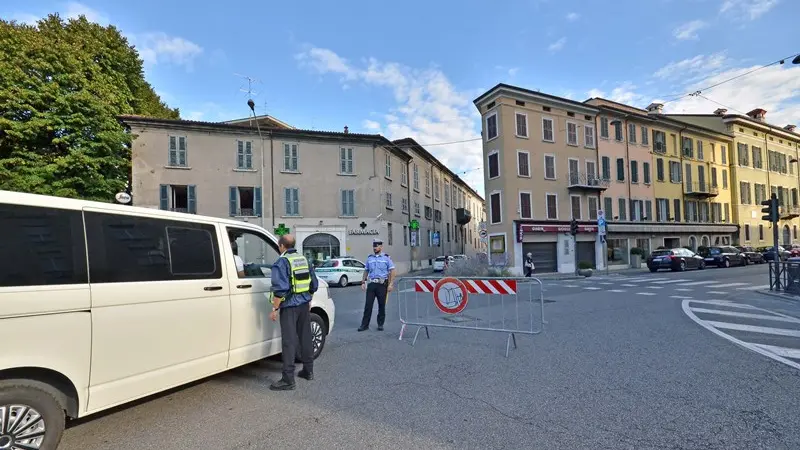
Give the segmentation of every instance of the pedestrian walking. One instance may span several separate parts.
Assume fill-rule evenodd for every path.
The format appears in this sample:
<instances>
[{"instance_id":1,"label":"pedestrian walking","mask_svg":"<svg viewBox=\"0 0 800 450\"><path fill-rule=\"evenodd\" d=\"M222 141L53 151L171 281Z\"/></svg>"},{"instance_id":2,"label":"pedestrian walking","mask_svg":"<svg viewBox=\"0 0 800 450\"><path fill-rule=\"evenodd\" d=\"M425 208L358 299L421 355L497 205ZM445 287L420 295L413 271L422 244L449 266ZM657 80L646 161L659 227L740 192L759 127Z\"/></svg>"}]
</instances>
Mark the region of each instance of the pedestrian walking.
<instances>
[{"instance_id":1,"label":"pedestrian walking","mask_svg":"<svg viewBox=\"0 0 800 450\"><path fill-rule=\"evenodd\" d=\"M535 268L534 263L532 257L532 253L528 252L525 258L524 265L525 277L531 277L533 272Z\"/></svg>"},{"instance_id":2,"label":"pedestrian walking","mask_svg":"<svg viewBox=\"0 0 800 450\"><path fill-rule=\"evenodd\" d=\"M295 362L298 346L303 369L296 375L307 380L313 380L313 348L310 317L310 301L319 287L313 268L305 256L298 254L295 248L295 239L290 233L280 237L278 245L281 255L274 264L271 271L271 278L273 297L273 309L269 317L274 322L280 315L280 323L282 343L282 377L270 386L270 390L295 390Z\"/></svg>"},{"instance_id":3,"label":"pedestrian walking","mask_svg":"<svg viewBox=\"0 0 800 450\"><path fill-rule=\"evenodd\" d=\"M366 268L362 282L362 288L366 293L365 305L361 325L358 329L359 332L369 329L373 307L376 299L378 303L377 326L378 331L382 331L385 323L385 309L387 294L393 290L393 284L395 276L395 266L388 254L383 253L383 243L381 239L373 239L373 253L367 257L366 264Z\"/></svg>"}]
</instances>

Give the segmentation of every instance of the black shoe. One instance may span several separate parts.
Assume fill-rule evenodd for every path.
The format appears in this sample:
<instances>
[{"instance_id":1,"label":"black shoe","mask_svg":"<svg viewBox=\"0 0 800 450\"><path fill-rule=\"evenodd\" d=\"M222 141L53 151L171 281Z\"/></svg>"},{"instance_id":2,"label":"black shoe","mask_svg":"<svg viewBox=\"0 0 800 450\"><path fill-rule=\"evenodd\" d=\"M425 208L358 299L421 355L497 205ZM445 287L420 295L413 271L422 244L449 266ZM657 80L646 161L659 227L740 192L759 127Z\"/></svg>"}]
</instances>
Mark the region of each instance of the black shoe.
<instances>
[{"instance_id":1,"label":"black shoe","mask_svg":"<svg viewBox=\"0 0 800 450\"><path fill-rule=\"evenodd\" d=\"M367 326L362 326L358 328L358 332L360 332L368 330L370 328Z\"/></svg>"},{"instance_id":2,"label":"black shoe","mask_svg":"<svg viewBox=\"0 0 800 450\"><path fill-rule=\"evenodd\" d=\"M377 328L378 331L383 331L384 329L383 325L379 325Z\"/></svg>"},{"instance_id":3,"label":"black shoe","mask_svg":"<svg viewBox=\"0 0 800 450\"><path fill-rule=\"evenodd\" d=\"M306 380L311 381L315 378L313 372L309 372L304 369L297 374L297 376Z\"/></svg>"},{"instance_id":4,"label":"black shoe","mask_svg":"<svg viewBox=\"0 0 800 450\"><path fill-rule=\"evenodd\" d=\"M280 391L293 390L296 388L296 384L292 381L292 382L287 381L282 378L271 384L269 388L274 391Z\"/></svg>"}]
</instances>

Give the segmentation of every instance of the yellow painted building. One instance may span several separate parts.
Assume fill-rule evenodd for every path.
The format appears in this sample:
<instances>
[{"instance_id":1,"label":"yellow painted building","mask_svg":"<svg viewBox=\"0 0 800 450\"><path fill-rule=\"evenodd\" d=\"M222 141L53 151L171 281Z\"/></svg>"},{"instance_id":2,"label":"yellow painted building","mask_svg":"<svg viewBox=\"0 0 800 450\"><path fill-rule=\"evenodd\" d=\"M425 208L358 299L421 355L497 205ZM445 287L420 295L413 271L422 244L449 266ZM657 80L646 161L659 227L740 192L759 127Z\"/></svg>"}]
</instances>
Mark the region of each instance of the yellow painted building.
<instances>
[{"instance_id":1,"label":"yellow painted building","mask_svg":"<svg viewBox=\"0 0 800 450\"><path fill-rule=\"evenodd\" d=\"M738 244L759 247L773 245L772 224L762 220L761 202L767 200L773 192L777 195L780 205L779 240L781 244L790 244L798 242L798 228L800 224L800 200L797 195L800 184L798 165L798 150L800 146L800 134L796 133L793 124L782 127L769 124L765 121L766 112L762 109L755 109L746 115L727 114L727 110L719 109L712 114L700 115L670 115L666 117L685 123L712 129L731 135L732 139L728 152L733 220L739 225Z\"/></svg>"}]
</instances>

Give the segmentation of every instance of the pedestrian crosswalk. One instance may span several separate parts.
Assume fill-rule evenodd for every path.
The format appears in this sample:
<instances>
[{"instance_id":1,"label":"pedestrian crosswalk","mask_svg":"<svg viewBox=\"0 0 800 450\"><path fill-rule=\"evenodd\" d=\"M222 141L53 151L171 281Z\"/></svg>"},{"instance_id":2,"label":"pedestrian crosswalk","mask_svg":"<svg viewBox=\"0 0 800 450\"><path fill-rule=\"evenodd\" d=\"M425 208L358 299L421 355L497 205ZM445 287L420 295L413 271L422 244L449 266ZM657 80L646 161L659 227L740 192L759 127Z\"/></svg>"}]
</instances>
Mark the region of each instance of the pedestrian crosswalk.
<instances>
[{"instance_id":1,"label":"pedestrian crosswalk","mask_svg":"<svg viewBox=\"0 0 800 450\"><path fill-rule=\"evenodd\" d=\"M552 283L553 287L590 291L606 291L616 293L630 293L640 295L658 295L653 292L667 291L680 293L701 292L703 296L722 296L736 293L743 294L749 291L769 290L769 283L749 283L740 281L722 280L706 280L696 281L686 278L667 278L652 276L614 276L612 277L593 277L565 283Z\"/></svg>"},{"instance_id":2,"label":"pedestrian crosswalk","mask_svg":"<svg viewBox=\"0 0 800 450\"><path fill-rule=\"evenodd\" d=\"M746 304L735 303L727 300L701 300L685 299L682 303L683 312L693 321L716 335L750 350L797 369L800 369L800 319L784 314Z\"/></svg>"}]
</instances>

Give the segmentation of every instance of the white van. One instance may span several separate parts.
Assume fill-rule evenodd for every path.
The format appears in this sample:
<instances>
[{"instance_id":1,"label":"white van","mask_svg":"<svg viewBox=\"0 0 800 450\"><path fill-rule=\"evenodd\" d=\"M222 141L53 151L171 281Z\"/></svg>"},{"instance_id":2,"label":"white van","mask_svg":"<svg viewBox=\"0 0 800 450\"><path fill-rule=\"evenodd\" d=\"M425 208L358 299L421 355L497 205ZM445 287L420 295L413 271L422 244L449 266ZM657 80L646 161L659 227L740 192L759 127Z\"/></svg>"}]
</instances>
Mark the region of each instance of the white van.
<instances>
[{"instance_id":1,"label":"white van","mask_svg":"<svg viewBox=\"0 0 800 450\"><path fill-rule=\"evenodd\" d=\"M135 207L0 191L0 343L0 448L56 449L64 429L65 419L82 417L276 354L281 352L280 324L269 319L270 266L279 257L276 238L259 226L237 221ZM335 309L325 281L321 280L310 306L315 358L319 355L334 324ZM246 265L243 278L236 272L234 246Z\"/></svg>"}]
</instances>

